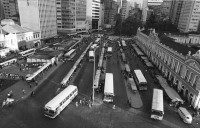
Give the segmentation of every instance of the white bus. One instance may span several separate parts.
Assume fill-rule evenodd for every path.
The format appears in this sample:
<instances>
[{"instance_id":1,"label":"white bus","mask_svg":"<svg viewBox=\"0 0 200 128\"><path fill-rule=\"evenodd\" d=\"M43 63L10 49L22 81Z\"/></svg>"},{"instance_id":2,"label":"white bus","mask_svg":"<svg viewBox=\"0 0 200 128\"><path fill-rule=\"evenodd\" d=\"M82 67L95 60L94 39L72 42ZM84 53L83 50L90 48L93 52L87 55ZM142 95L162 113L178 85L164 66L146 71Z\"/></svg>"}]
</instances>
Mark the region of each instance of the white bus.
<instances>
[{"instance_id":1,"label":"white bus","mask_svg":"<svg viewBox=\"0 0 200 128\"><path fill-rule=\"evenodd\" d=\"M59 115L62 110L78 95L78 89L77 87L73 85L70 85L61 92L45 105L44 110L44 115L50 118L54 118L58 115Z\"/></svg>"},{"instance_id":2,"label":"white bus","mask_svg":"<svg viewBox=\"0 0 200 128\"><path fill-rule=\"evenodd\" d=\"M113 74L111 73L106 73L105 78L105 82L104 93L104 97L103 101L108 102L113 102L114 92L113 78Z\"/></svg>"},{"instance_id":3,"label":"white bus","mask_svg":"<svg viewBox=\"0 0 200 128\"><path fill-rule=\"evenodd\" d=\"M36 49L34 48L30 49L29 49L25 51L19 52L19 56L20 55L24 57L28 56L29 55L33 55L34 54Z\"/></svg>"},{"instance_id":4,"label":"white bus","mask_svg":"<svg viewBox=\"0 0 200 128\"><path fill-rule=\"evenodd\" d=\"M153 92L152 104L151 113L151 118L153 119L162 120L163 118L164 113L163 98L163 91L159 89L155 89L154 87Z\"/></svg>"},{"instance_id":5,"label":"white bus","mask_svg":"<svg viewBox=\"0 0 200 128\"><path fill-rule=\"evenodd\" d=\"M8 60L0 63L0 69L12 64L16 62L17 62L17 58L13 58L13 59Z\"/></svg>"},{"instance_id":6,"label":"white bus","mask_svg":"<svg viewBox=\"0 0 200 128\"><path fill-rule=\"evenodd\" d=\"M94 62L94 51L89 51L89 62Z\"/></svg>"},{"instance_id":7,"label":"white bus","mask_svg":"<svg viewBox=\"0 0 200 128\"><path fill-rule=\"evenodd\" d=\"M147 82L142 72L140 71L142 70L137 69L139 70L134 70L135 76L134 74L135 78L134 76L136 84L138 85L138 89L141 90L147 90Z\"/></svg>"},{"instance_id":8,"label":"white bus","mask_svg":"<svg viewBox=\"0 0 200 128\"><path fill-rule=\"evenodd\" d=\"M73 58L76 54L76 49L71 49L70 51L65 54L66 59L68 60L72 60Z\"/></svg>"}]
</instances>

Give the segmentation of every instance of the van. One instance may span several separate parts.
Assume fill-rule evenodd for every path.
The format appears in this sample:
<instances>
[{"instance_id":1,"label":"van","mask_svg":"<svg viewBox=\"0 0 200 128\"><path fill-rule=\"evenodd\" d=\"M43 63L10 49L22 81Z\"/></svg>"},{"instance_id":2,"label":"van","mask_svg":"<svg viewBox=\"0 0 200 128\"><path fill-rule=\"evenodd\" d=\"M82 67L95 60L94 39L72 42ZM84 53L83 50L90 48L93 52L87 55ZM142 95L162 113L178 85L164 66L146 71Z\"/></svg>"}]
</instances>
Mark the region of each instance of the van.
<instances>
[{"instance_id":1,"label":"van","mask_svg":"<svg viewBox=\"0 0 200 128\"><path fill-rule=\"evenodd\" d=\"M178 108L178 112L180 116L183 120L185 123L191 124L192 122L192 117L190 113L188 112L186 108L180 107Z\"/></svg>"}]
</instances>

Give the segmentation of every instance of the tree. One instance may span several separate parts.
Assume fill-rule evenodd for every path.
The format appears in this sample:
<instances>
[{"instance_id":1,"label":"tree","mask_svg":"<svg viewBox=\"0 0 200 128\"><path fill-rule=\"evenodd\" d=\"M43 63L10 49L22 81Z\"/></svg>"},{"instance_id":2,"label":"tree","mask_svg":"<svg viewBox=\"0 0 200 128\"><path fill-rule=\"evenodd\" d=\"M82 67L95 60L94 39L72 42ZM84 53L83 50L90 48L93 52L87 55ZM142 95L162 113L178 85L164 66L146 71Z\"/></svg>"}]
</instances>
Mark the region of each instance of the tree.
<instances>
[{"instance_id":1,"label":"tree","mask_svg":"<svg viewBox=\"0 0 200 128\"><path fill-rule=\"evenodd\" d=\"M119 14L118 13L115 17L116 25L115 23L114 32L115 35L120 35L121 34L121 30L122 26L121 28L122 22L121 15Z\"/></svg>"},{"instance_id":2,"label":"tree","mask_svg":"<svg viewBox=\"0 0 200 128\"><path fill-rule=\"evenodd\" d=\"M157 24L155 15L152 13L146 23L145 27L146 29L151 28L156 28L156 24Z\"/></svg>"}]
</instances>

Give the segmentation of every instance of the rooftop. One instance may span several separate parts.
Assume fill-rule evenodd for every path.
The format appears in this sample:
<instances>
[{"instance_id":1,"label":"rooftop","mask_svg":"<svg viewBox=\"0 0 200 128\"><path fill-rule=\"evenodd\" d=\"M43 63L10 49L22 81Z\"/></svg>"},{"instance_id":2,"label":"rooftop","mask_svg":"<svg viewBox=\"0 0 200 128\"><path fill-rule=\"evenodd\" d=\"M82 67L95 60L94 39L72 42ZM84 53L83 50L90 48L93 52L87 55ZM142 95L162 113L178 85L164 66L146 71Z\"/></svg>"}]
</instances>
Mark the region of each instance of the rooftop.
<instances>
[{"instance_id":1,"label":"rooftop","mask_svg":"<svg viewBox=\"0 0 200 128\"><path fill-rule=\"evenodd\" d=\"M30 32L28 30L23 28L20 26L16 24L14 25L6 25L2 27L3 30L8 33L19 33Z\"/></svg>"},{"instance_id":2,"label":"rooftop","mask_svg":"<svg viewBox=\"0 0 200 128\"><path fill-rule=\"evenodd\" d=\"M191 55L196 53L196 51L198 51L193 48L183 45L179 43L177 43L174 41L175 40L171 38L162 33L163 34L159 33L158 36L160 40L160 43L165 45L168 46L168 47L173 49L173 50L178 52L179 53L184 54L182 55L187 55L189 51L191 51ZM150 30L144 30L141 32L147 35L151 34L150 33Z\"/></svg>"},{"instance_id":3,"label":"rooftop","mask_svg":"<svg viewBox=\"0 0 200 128\"><path fill-rule=\"evenodd\" d=\"M196 50L190 47L180 44L175 42L174 39L171 38L166 36L167 35L161 35L159 36L160 42L161 43L173 49L173 50L178 52L179 53L184 54L182 55L187 55L190 50L191 54L191 55L196 53Z\"/></svg>"}]
</instances>

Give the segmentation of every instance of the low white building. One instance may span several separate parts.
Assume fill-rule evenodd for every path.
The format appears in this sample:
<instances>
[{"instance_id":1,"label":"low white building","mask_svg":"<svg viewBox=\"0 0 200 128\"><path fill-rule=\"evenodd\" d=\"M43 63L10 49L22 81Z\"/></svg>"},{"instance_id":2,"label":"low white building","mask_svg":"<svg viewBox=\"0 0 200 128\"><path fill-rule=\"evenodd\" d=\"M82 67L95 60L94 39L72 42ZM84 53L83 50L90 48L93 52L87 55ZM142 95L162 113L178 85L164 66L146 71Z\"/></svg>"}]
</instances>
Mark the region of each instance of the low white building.
<instances>
[{"instance_id":1,"label":"low white building","mask_svg":"<svg viewBox=\"0 0 200 128\"><path fill-rule=\"evenodd\" d=\"M3 35L1 34L2 37L4 37L4 43L3 41L2 46L8 48L12 51L16 51L28 49L35 47L36 47L41 44L40 41L40 34L39 32L35 32L27 28L23 28L20 26L16 24L12 25L8 25L8 24L2 27L2 31L4 31Z\"/></svg>"},{"instance_id":2,"label":"low white building","mask_svg":"<svg viewBox=\"0 0 200 128\"><path fill-rule=\"evenodd\" d=\"M10 52L9 48L4 48L0 49L0 58L2 58L6 57L6 55Z\"/></svg>"}]
</instances>

